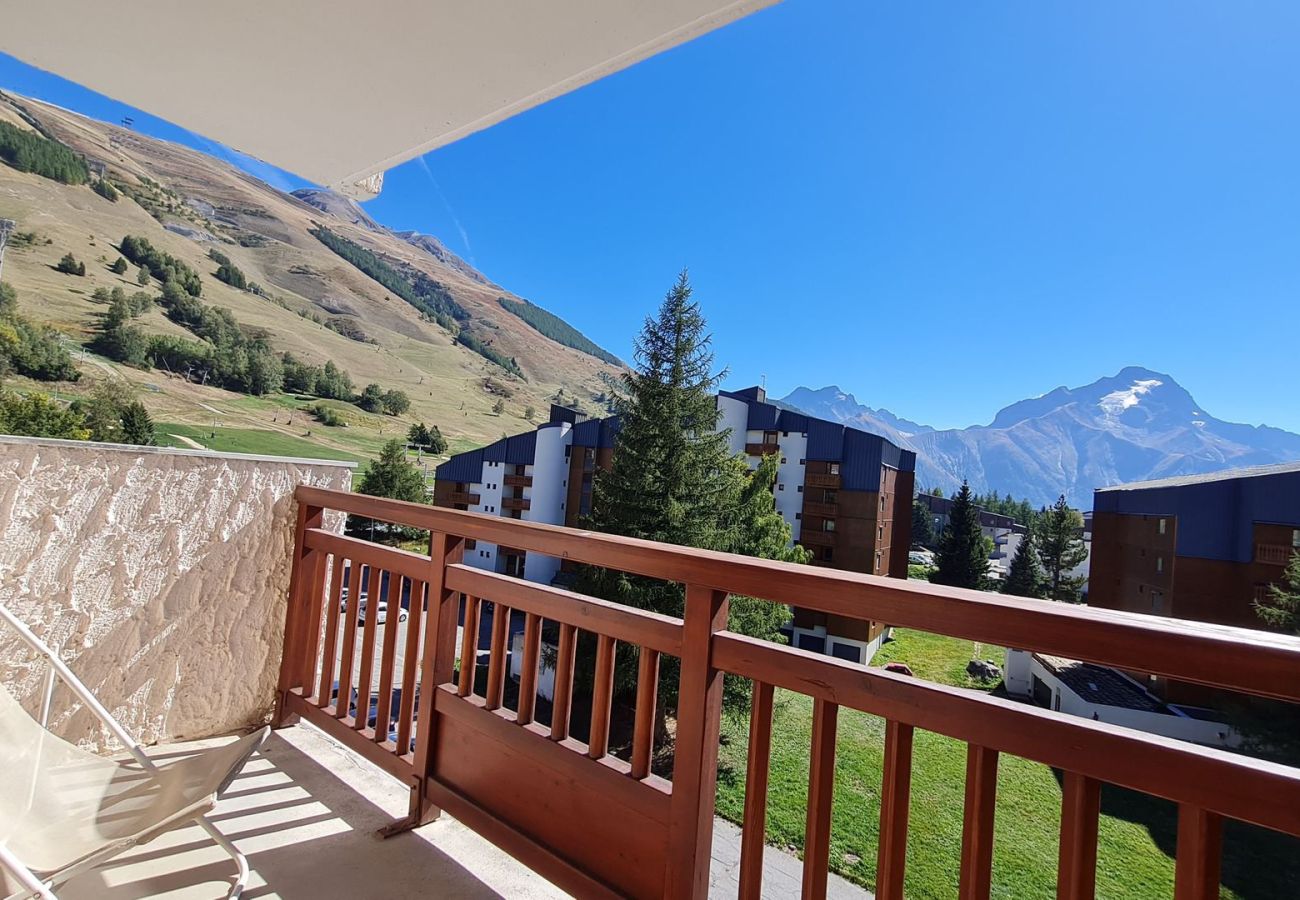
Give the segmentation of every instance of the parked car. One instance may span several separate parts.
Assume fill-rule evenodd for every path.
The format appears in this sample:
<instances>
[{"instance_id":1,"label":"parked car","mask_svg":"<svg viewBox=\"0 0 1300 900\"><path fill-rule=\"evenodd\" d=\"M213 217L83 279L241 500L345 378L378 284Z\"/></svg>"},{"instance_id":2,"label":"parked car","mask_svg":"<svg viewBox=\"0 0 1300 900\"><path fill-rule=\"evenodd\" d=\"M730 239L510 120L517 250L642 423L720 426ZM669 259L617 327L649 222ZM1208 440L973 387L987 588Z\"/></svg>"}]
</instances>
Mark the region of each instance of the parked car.
<instances>
[{"instance_id":1,"label":"parked car","mask_svg":"<svg viewBox=\"0 0 1300 900\"><path fill-rule=\"evenodd\" d=\"M369 600L372 579L370 565L363 565L360 570L358 596L359 600L357 626L364 626ZM386 624L388 611L388 602L392 572L382 570L378 585L378 599L376 617L376 624ZM403 579L400 600L399 622L404 622L408 619L412 583L410 579ZM351 563L346 563L342 575L344 580L340 593L340 613L347 613L351 580ZM423 608L427 608L427 585L425 585L422 600Z\"/></svg>"}]
</instances>

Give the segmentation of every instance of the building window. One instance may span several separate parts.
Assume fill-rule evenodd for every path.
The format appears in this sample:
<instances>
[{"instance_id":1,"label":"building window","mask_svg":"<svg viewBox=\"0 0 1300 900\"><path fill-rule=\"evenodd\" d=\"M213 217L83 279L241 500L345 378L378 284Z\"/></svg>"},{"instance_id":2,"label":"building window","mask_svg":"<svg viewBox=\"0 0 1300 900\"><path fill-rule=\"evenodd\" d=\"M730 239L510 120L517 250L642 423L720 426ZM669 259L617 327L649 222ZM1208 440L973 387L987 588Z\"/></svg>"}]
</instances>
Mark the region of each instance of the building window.
<instances>
[{"instance_id":1,"label":"building window","mask_svg":"<svg viewBox=\"0 0 1300 900\"><path fill-rule=\"evenodd\" d=\"M823 519L823 532L835 532L835 520L831 519Z\"/></svg>"},{"instance_id":2,"label":"building window","mask_svg":"<svg viewBox=\"0 0 1300 900\"><path fill-rule=\"evenodd\" d=\"M799 465L802 466L806 465L806 460L802 458L799 461Z\"/></svg>"},{"instance_id":3,"label":"building window","mask_svg":"<svg viewBox=\"0 0 1300 900\"><path fill-rule=\"evenodd\" d=\"M882 555L881 551L876 551L875 556L875 568L876 572L879 572L881 567Z\"/></svg>"},{"instance_id":4,"label":"building window","mask_svg":"<svg viewBox=\"0 0 1300 900\"><path fill-rule=\"evenodd\" d=\"M803 485L799 485L796 490L800 493L803 493L804 489Z\"/></svg>"},{"instance_id":5,"label":"building window","mask_svg":"<svg viewBox=\"0 0 1300 900\"><path fill-rule=\"evenodd\" d=\"M795 515L795 519L797 520L801 520L801 516L802 516L801 512L796 512Z\"/></svg>"},{"instance_id":6,"label":"building window","mask_svg":"<svg viewBox=\"0 0 1300 900\"><path fill-rule=\"evenodd\" d=\"M822 561L829 562L833 561L833 550L829 547L822 547L821 557Z\"/></svg>"},{"instance_id":7,"label":"building window","mask_svg":"<svg viewBox=\"0 0 1300 900\"><path fill-rule=\"evenodd\" d=\"M836 475L840 474L840 464L837 462L832 462L828 464L828 473L831 475Z\"/></svg>"},{"instance_id":8,"label":"building window","mask_svg":"<svg viewBox=\"0 0 1300 900\"><path fill-rule=\"evenodd\" d=\"M1163 556L1156 558L1156 569L1157 573L1163 573Z\"/></svg>"},{"instance_id":9,"label":"building window","mask_svg":"<svg viewBox=\"0 0 1300 900\"><path fill-rule=\"evenodd\" d=\"M1292 529L1292 546L1295 548L1300 548L1300 529Z\"/></svg>"},{"instance_id":10,"label":"building window","mask_svg":"<svg viewBox=\"0 0 1300 900\"><path fill-rule=\"evenodd\" d=\"M783 492L784 488L784 484L778 484L778 490Z\"/></svg>"},{"instance_id":11,"label":"building window","mask_svg":"<svg viewBox=\"0 0 1300 900\"><path fill-rule=\"evenodd\" d=\"M1158 519L1158 533L1162 535L1166 534L1167 523L1167 519L1163 518Z\"/></svg>"},{"instance_id":12,"label":"building window","mask_svg":"<svg viewBox=\"0 0 1300 900\"><path fill-rule=\"evenodd\" d=\"M789 432L787 431L783 431L782 433L782 437L788 438L789 436Z\"/></svg>"},{"instance_id":13,"label":"building window","mask_svg":"<svg viewBox=\"0 0 1300 900\"><path fill-rule=\"evenodd\" d=\"M879 525L878 528L878 539L883 539L884 531L884 525Z\"/></svg>"},{"instance_id":14,"label":"building window","mask_svg":"<svg viewBox=\"0 0 1300 900\"><path fill-rule=\"evenodd\" d=\"M783 465L787 463L787 458L783 456L780 460L780 464Z\"/></svg>"}]
</instances>

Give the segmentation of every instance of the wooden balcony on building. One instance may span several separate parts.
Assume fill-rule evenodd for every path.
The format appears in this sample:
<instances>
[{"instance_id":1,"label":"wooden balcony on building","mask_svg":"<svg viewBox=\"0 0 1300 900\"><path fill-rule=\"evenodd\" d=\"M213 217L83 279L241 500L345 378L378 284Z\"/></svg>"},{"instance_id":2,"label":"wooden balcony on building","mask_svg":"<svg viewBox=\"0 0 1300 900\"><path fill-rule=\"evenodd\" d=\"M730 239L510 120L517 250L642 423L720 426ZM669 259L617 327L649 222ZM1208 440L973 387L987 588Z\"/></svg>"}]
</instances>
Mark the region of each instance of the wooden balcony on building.
<instances>
[{"instance_id":1,"label":"wooden balcony on building","mask_svg":"<svg viewBox=\"0 0 1300 900\"><path fill-rule=\"evenodd\" d=\"M531 487L533 483L533 476L527 475L510 474L503 477L502 482L506 487Z\"/></svg>"},{"instance_id":2,"label":"wooden balcony on building","mask_svg":"<svg viewBox=\"0 0 1300 900\"><path fill-rule=\"evenodd\" d=\"M804 478L805 487L812 487L838 489L841 484L841 476L837 474L815 473L810 473L806 472Z\"/></svg>"},{"instance_id":3,"label":"wooden balcony on building","mask_svg":"<svg viewBox=\"0 0 1300 900\"><path fill-rule=\"evenodd\" d=\"M798 542L806 546L819 546L832 547L836 546L836 532L809 528L801 529L800 537Z\"/></svg>"},{"instance_id":4,"label":"wooden balcony on building","mask_svg":"<svg viewBox=\"0 0 1300 900\"><path fill-rule=\"evenodd\" d=\"M806 518L812 516L826 518L835 518L838 513L838 505L835 503L830 503L810 501L805 501L803 508L803 513Z\"/></svg>"},{"instance_id":5,"label":"wooden balcony on building","mask_svg":"<svg viewBox=\"0 0 1300 900\"><path fill-rule=\"evenodd\" d=\"M480 502L480 494L466 491L452 491L447 494L448 502L454 505L461 504L469 506L478 505Z\"/></svg>"},{"instance_id":6,"label":"wooden balcony on building","mask_svg":"<svg viewBox=\"0 0 1300 900\"><path fill-rule=\"evenodd\" d=\"M1282 566L1286 566L1294 553L1300 552L1300 548L1295 548L1282 544L1262 544L1255 545L1255 562L1264 564Z\"/></svg>"},{"instance_id":7,"label":"wooden balcony on building","mask_svg":"<svg viewBox=\"0 0 1300 900\"><path fill-rule=\"evenodd\" d=\"M1162 799L1176 813L1175 893L1180 900L1218 896L1224 820L1235 820L1300 837L1300 769L747 637L727 630L729 595L741 595L809 610L1093 663L1289 702L1300 702L1300 637L1056 603L657 543L311 487L297 488L300 503L279 684L278 725L301 717L410 787L410 816L394 828L422 825L445 811L576 896L708 897L724 674L750 681L752 696L739 867L740 897L761 895L775 691L803 694L812 706L802 889L804 897L826 897L840 709L878 716L885 722L875 895L882 900L903 898L915 734L924 729L967 746L960 863L952 877L960 897L989 897L1000 770L1014 757L1054 768L1062 782L1057 897L1094 897L1103 784ZM461 561L467 538L684 586L683 616L658 614L477 568ZM427 603L411 602L403 634L356 626L357 603L340 610L339 575L344 559L427 585ZM326 531L333 510L429 531L433 535L428 556ZM680 659L674 750L666 779L650 771L657 754L656 714L661 654ZM638 670L628 698L635 711L627 760L609 754L617 646L637 647ZM543 621L558 629L548 677L554 678L553 716L537 720ZM592 718L587 742L573 738L569 724L577 689ZM574 684L581 637L594 643L590 689ZM517 692L512 686L510 615L523 619ZM455 662L477 656L487 665L484 678ZM491 616L489 651L479 651L480 622ZM356 708L337 707L335 697L357 696Z\"/></svg>"},{"instance_id":8,"label":"wooden balcony on building","mask_svg":"<svg viewBox=\"0 0 1300 900\"><path fill-rule=\"evenodd\" d=\"M501 505L504 510L529 510L531 506L531 502L529 498L502 497Z\"/></svg>"},{"instance_id":9,"label":"wooden balcony on building","mask_svg":"<svg viewBox=\"0 0 1300 900\"><path fill-rule=\"evenodd\" d=\"M779 453L779 446L776 442L748 443L745 446L745 451L747 455L756 456L762 456L773 455Z\"/></svg>"}]
</instances>

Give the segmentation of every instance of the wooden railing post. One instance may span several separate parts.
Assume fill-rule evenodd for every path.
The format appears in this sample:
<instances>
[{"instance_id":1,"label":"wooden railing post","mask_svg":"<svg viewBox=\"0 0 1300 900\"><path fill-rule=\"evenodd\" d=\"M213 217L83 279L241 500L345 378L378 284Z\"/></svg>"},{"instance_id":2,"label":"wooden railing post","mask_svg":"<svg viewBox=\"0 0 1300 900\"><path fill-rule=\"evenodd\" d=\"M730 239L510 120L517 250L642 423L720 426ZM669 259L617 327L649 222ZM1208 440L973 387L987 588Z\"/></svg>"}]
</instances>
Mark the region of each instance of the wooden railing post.
<instances>
[{"instance_id":1,"label":"wooden railing post","mask_svg":"<svg viewBox=\"0 0 1300 900\"><path fill-rule=\"evenodd\" d=\"M289 714L286 708L286 697L289 691L302 685L302 676L307 650L308 607L312 584L316 581L315 570L323 567L324 554L305 547L305 531L323 526L324 508L298 502L289 588L285 614L284 636L277 690L277 705L272 724L277 728L293 724L297 717Z\"/></svg>"},{"instance_id":2,"label":"wooden railing post","mask_svg":"<svg viewBox=\"0 0 1300 900\"><path fill-rule=\"evenodd\" d=\"M386 837L431 822L440 815L441 810L427 799L426 783L433 777L436 717L436 693L440 685L451 681L454 670L455 642L460 596L446 588L446 567L460 563L463 554L464 538L434 531L430 536L428 587L428 608L425 614L425 631L421 656L414 764L415 773L408 816L389 825L380 832Z\"/></svg>"},{"instance_id":3,"label":"wooden railing post","mask_svg":"<svg viewBox=\"0 0 1300 900\"><path fill-rule=\"evenodd\" d=\"M706 898L708 891L724 674L712 665L712 636L726 628L729 604L727 592L689 583L686 592L677 712L677 729L670 811L668 856L664 896L676 898Z\"/></svg>"}]
</instances>

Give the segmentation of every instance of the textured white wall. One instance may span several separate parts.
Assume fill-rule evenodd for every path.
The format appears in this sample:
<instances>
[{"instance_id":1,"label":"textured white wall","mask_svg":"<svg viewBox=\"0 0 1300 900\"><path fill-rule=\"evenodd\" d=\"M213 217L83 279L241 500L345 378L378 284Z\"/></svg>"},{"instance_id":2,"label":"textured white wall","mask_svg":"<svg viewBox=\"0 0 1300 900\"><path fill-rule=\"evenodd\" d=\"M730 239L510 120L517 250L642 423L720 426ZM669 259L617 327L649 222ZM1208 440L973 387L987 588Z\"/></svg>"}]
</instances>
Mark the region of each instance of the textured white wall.
<instances>
[{"instance_id":1,"label":"textured white wall","mask_svg":"<svg viewBox=\"0 0 1300 900\"><path fill-rule=\"evenodd\" d=\"M298 484L348 489L352 474L347 464L0 437L0 600L55 648L128 730L146 742L207 736L232 731L264 720L272 708L280 658L296 508L292 494ZM25 701L39 690L44 669L9 630L0 624L0 682ZM63 736L100 750L112 745L90 716L71 707L67 691L56 691L51 724Z\"/></svg>"},{"instance_id":2,"label":"textured white wall","mask_svg":"<svg viewBox=\"0 0 1300 900\"><path fill-rule=\"evenodd\" d=\"M567 493L567 478L569 462L564 451L572 442L572 426L567 423L540 427L537 432L534 463L530 470L534 480L532 488L524 491L531 498L530 509L523 513L524 520L557 525L564 524L565 514L564 505ZM528 580L549 585L560 568L560 559L529 551L526 556L525 575Z\"/></svg>"}]
</instances>

